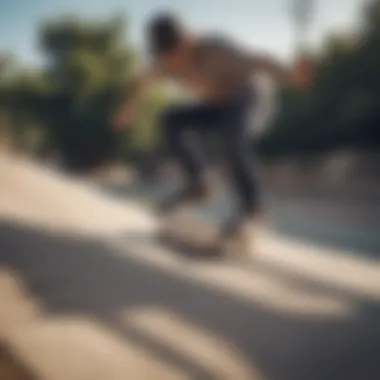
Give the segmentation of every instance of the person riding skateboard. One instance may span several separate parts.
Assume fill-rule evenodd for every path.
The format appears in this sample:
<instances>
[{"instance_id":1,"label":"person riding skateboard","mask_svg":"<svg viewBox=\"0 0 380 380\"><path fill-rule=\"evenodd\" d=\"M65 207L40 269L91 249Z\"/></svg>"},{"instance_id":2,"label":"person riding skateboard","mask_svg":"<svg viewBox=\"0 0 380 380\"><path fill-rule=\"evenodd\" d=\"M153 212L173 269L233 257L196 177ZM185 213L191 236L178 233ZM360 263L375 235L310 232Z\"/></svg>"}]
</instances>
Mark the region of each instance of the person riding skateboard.
<instances>
[{"instance_id":1,"label":"person riding skateboard","mask_svg":"<svg viewBox=\"0 0 380 380\"><path fill-rule=\"evenodd\" d=\"M225 232L230 234L238 232L245 222L256 216L259 204L258 183L254 167L254 154L252 146L252 134L255 128L255 114L259 113L258 106L260 94L252 79L254 74L264 70L276 79L282 80L286 78L288 72L282 66L266 56L252 55L220 36L195 36L181 21L177 16L170 13L162 13L152 18L148 23L146 29L146 39L152 62L149 68L136 77L132 90L133 96L129 96L116 113L114 122L116 127L121 127L131 122L137 109L138 102L145 89L156 80L169 79L176 82L197 95L198 99L187 104L168 107L161 117L159 121L169 151L182 169L186 179L184 188L176 194L163 202L161 206L162 211L169 212L186 203L199 201L210 194L210 188L205 177L205 164L201 150L188 136L188 132L212 130L222 140L226 159L240 203L238 212L226 225Z\"/></svg>"}]
</instances>

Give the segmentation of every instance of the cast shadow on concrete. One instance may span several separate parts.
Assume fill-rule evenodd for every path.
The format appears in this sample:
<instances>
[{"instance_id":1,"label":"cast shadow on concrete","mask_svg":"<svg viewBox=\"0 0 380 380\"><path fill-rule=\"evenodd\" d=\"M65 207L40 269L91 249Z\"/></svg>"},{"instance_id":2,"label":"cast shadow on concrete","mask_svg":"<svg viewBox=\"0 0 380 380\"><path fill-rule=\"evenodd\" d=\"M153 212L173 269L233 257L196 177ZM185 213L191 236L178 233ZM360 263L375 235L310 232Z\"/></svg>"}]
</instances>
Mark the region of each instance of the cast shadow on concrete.
<instances>
[{"instance_id":1,"label":"cast shadow on concrete","mask_svg":"<svg viewBox=\"0 0 380 380\"><path fill-rule=\"evenodd\" d=\"M6 265L21 277L32 294L41 300L50 314L78 314L97 318L128 338L137 341L163 360L187 371L195 379L217 380L214 376L197 365L138 331L121 323L118 314L123 311L146 305L156 305L166 308L221 337L236 346L240 352L260 369L265 379L282 380L378 380L380 376L380 366L378 362L378 353L380 349L380 305L357 299L359 311L354 318L343 320L323 319L271 312L257 304L250 303L217 290L144 264L118 253L106 243L91 239L71 239L50 234L3 221L0 225L0 265ZM332 291L339 294L341 289L324 289L325 292Z\"/></svg>"}]
</instances>

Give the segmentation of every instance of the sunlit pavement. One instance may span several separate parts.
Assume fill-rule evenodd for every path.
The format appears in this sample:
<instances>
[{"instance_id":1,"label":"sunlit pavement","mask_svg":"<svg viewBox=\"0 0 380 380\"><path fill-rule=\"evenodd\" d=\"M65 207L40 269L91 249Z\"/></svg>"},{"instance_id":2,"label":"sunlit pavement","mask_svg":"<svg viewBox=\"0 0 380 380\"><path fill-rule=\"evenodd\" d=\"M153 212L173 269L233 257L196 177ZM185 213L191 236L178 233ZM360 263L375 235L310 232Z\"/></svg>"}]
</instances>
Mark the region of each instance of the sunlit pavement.
<instances>
[{"instance_id":1,"label":"sunlit pavement","mask_svg":"<svg viewBox=\"0 0 380 380\"><path fill-rule=\"evenodd\" d=\"M50 173L43 173L31 164L2 161L0 165L0 269L0 337L15 355L40 379L184 379L369 380L380 379L378 356L380 348L380 261L352 253L323 250L287 241L260 228L251 259L229 262L213 262L190 260L154 242L149 231L156 227L148 209L133 203L105 200L85 184L70 183Z\"/></svg>"}]
</instances>

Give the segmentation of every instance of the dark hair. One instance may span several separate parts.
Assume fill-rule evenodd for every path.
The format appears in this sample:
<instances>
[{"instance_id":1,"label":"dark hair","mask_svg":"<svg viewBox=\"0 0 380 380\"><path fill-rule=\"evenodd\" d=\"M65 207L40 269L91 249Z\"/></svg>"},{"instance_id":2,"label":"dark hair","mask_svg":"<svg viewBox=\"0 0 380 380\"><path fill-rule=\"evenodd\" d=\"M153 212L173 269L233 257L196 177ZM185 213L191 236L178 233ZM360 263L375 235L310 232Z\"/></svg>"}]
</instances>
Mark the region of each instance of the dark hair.
<instances>
[{"instance_id":1,"label":"dark hair","mask_svg":"<svg viewBox=\"0 0 380 380\"><path fill-rule=\"evenodd\" d=\"M150 54L154 56L162 55L171 51L177 46L182 36L183 32L183 28L179 20L176 16L171 13L161 13L151 19L148 23L146 33L147 43Z\"/></svg>"}]
</instances>

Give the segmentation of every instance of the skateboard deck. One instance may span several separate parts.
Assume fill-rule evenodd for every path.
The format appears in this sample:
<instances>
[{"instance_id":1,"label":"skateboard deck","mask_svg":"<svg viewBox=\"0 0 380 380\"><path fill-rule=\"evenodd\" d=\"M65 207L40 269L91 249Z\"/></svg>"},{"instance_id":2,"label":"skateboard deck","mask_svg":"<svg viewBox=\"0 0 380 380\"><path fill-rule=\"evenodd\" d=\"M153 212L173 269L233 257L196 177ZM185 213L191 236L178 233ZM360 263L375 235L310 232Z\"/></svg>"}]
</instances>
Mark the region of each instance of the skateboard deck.
<instances>
[{"instance_id":1,"label":"skateboard deck","mask_svg":"<svg viewBox=\"0 0 380 380\"><path fill-rule=\"evenodd\" d=\"M235 236L227 237L223 235L222 228L230 213L226 208L220 207L216 201L212 204L205 205L187 206L179 211L167 216L162 216L160 220L160 225L157 232L157 238L160 243L173 248L181 253L191 257L220 258L246 257L250 255L252 249L253 237L253 232L250 226L245 226L242 232Z\"/></svg>"}]
</instances>

